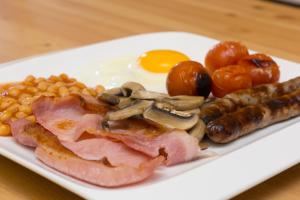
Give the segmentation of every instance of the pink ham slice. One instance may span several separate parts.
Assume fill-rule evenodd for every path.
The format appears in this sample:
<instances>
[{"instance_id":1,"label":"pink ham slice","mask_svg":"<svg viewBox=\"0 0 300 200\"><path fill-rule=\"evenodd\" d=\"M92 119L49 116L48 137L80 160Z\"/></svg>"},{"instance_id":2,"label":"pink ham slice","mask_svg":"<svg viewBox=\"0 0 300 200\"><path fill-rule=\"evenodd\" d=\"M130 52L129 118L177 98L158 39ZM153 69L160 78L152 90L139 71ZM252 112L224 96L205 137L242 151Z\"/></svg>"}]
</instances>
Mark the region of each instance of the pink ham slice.
<instances>
[{"instance_id":1,"label":"pink ham slice","mask_svg":"<svg viewBox=\"0 0 300 200\"><path fill-rule=\"evenodd\" d=\"M47 165L66 174L93 184L108 187L116 187L139 182L149 177L153 174L155 169L163 163L165 157L159 156L152 159L145 159L145 161L140 161L139 165L135 162L130 161L129 164L123 163L118 166L111 166L111 164L105 160L99 161L91 161L82 159L64 147L55 136L39 125L30 123L21 122L18 121L11 124L16 128L12 130L19 132L13 134L17 141L23 143L24 145L33 144L33 143L37 146L35 150L35 156ZM28 138L25 140L19 138L21 138ZM27 143L30 138L31 142ZM131 161L131 158L126 159ZM134 167L130 165L137 165ZM23 123L23 126L20 125Z\"/></svg>"},{"instance_id":2,"label":"pink ham slice","mask_svg":"<svg viewBox=\"0 0 300 200\"><path fill-rule=\"evenodd\" d=\"M117 139L121 141L130 147L136 150L144 153L152 157L159 156L157 155L162 154L166 156L166 165L174 165L180 163L189 161L197 158L200 154L200 150L198 144L198 140L194 137L191 136L184 131L178 130L172 130L155 137L150 137L145 134L146 130L135 131L121 130L112 130L112 133L107 134L99 131L95 134L105 135L112 138Z\"/></svg>"},{"instance_id":3,"label":"pink ham slice","mask_svg":"<svg viewBox=\"0 0 300 200\"><path fill-rule=\"evenodd\" d=\"M199 156L199 148L197 139L191 136L184 131L178 130L165 130L159 129L142 120L130 119L115 123L112 127L111 133L106 133L99 127L102 117L98 114L98 118L93 114L86 114L87 110L83 107L78 98L74 97L70 97L56 100L49 98L39 98L33 105L33 111L39 123L58 137L61 142L75 142L82 134L85 131L99 135L116 139L121 141L129 147L136 150L144 153L152 157L155 157L162 153L167 157L166 165L172 165L192 160ZM90 159L92 157L97 155L93 154L87 155L87 152L91 153L93 148L100 148L95 146L88 151L83 152L82 147L77 148L75 144L66 146L79 156ZM72 129L62 129L57 127L57 124L63 123L66 121L72 121ZM84 118L89 115L93 115L92 119ZM154 135L159 135L154 137L149 135ZM93 145L97 142L93 141Z\"/></svg>"},{"instance_id":4,"label":"pink ham slice","mask_svg":"<svg viewBox=\"0 0 300 200\"><path fill-rule=\"evenodd\" d=\"M102 118L102 116L98 114L90 114L87 110L83 108L83 99L78 96L70 96L56 99L50 97L41 97L35 101L32 105L32 109L38 123L51 132L56 135L62 141L76 141L80 136L84 132L88 129L99 129Z\"/></svg>"},{"instance_id":5,"label":"pink ham slice","mask_svg":"<svg viewBox=\"0 0 300 200\"><path fill-rule=\"evenodd\" d=\"M24 133L26 127L32 124L33 123L25 119L21 119L13 122L11 120L10 124L12 135L18 142L26 146L32 147L36 147L37 145L35 140L30 136Z\"/></svg>"},{"instance_id":6,"label":"pink ham slice","mask_svg":"<svg viewBox=\"0 0 300 200\"><path fill-rule=\"evenodd\" d=\"M164 159L162 156L157 157L148 162L142 164L137 168L132 167L128 166L112 167L107 166L100 162L90 161L84 160L74 155L71 155L67 152L57 152L55 148L48 147L42 146L38 146L35 152L38 159L39 159L47 165L66 174L90 183L101 186L110 187L117 187L131 184L136 183L142 181L146 179L152 175L154 170L161 164Z\"/></svg>"},{"instance_id":7,"label":"pink ham slice","mask_svg":"<svg viewBox=\"0 0 300 200\"><path fill-rule=\"evenodd\" d=\"M89 138L91 139L86 139L75 142L61 142L62 145L71 151L78 156L86 160L101 160L106 157L110 164L114 166L118 166L124 164L134 167L138 167L141 164L150 160L150 157L142 153L136 151L130 148L123 143L117 142L112 141L107 138Z\"/></svg>"},{"instance_id":8,"label":"pink ham slice","mask_svg":"<svg viewBox=\"0 0 300 200\"><path fill-rule=\"evenodd\" d=\"M91 138L85 139L75 142L60 142L63 146L71 151L78 156L86 160L99 160L106 159L112 166L117 166L125 164L133 167L137 167L141 164L151 159L151 157L139 152L132 149L120 142L112 141L107 138L95 137L97 138ZM31 136L27 134L24 134L26 127L33 126L33 123L25 119L21 119L14 122L11 122L12 132L15 139L20 143L26 146L34 147L38 146L36 140Z\"/></svg>"}]
</instances>

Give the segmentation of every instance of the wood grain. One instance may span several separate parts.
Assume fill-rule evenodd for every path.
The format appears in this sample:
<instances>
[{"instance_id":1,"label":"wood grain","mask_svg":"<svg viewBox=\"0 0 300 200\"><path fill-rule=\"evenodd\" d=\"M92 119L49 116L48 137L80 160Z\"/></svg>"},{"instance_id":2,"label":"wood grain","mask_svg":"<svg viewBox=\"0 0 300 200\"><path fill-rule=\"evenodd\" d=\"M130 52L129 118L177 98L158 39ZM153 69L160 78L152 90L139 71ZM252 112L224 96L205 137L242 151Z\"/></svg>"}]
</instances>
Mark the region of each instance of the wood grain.
<instances>
[{"instance_id":1,"label":"wood grain","mask_svg":"<svg viewBox=\"0 0 300 200\"><path fill-rule=\"evenodd\" d=\"M5 62L16 59L48 52L65 49L130 35L158 31L184 31L196 33L222 40L240 40L250 48L287 59L300 62L300 9L264 1L253 0L249 1L243 0L230 0L226 1L218 0L203 1L195 0L168 0L164 1L154 0L62 0L41 1L37 0L0 0L0 62ZM0 156L0 198L12 200L29 199L82 199L34 173ZM244 199L284 199L295 200L300 198L300 165L298 165L234 198L235 200Z\"/></svg>"}]
</instances>

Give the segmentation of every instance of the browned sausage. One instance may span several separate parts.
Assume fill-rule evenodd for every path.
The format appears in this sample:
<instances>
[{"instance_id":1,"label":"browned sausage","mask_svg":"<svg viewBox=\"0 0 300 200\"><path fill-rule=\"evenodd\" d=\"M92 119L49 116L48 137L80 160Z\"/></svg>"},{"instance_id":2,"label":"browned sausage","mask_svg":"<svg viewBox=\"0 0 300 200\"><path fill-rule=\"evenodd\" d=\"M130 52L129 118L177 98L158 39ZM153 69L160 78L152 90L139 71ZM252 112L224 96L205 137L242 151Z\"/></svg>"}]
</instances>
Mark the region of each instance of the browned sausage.
<instances>
[{"instance_id":1,"label":"browned sausage","mask_svg":"<svg viewBox=\"0 0 300 200\"><path fill-rule=\"evenodd\" d=\"M300 115L300 89L299 89L291 93L278 97L269 100L261 104L247 106L240 109L236 111L231 113L225 114L219 118L208 123L206 128L206 132L209 138L213 141L217 143L227 143L236 139L242 136L250 133L256 130L270 125L290 118L295 116Z\"/></svg>"},{"instance_id":2,"label":"browned sausage","mask_svg":"<svg viewBox=\"0 0 300 200\"><path fill-rule=\"evenodd\" d=\"M300 88L300 76L282 83L267 84L254 87L249 89L237 91L238 92L231 93L206 105L203 105L201 110L200 117L206 124L215 119L221 116L225 113L232 112L242 107L250 105L255 105L263 102L269 99L283 95L291 92L299 88Z\"/></svg>"}]
</instances>

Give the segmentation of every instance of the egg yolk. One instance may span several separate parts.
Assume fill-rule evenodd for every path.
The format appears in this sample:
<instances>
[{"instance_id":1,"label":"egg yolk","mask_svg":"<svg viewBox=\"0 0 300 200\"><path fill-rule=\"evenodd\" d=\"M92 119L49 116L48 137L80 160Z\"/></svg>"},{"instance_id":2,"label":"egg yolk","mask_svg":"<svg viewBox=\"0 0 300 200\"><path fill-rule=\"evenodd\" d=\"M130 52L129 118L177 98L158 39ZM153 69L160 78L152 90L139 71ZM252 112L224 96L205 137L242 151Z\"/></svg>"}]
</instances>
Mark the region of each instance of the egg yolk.
<instances>
[{"instance_id":1,"label":"egg yolk","mask_svg":"<svg viewBox=\"0 0 300 200\"><path fill-rule=\"evenodd\" d=\"M139 57L138 62L139 66L140 66L146 70L151 72L158 73L168 73L173 66L180 62L184 61L189 60L189 57L179 52L172 50L153 50L145 53Z\"/></svg>"}]
</instances>

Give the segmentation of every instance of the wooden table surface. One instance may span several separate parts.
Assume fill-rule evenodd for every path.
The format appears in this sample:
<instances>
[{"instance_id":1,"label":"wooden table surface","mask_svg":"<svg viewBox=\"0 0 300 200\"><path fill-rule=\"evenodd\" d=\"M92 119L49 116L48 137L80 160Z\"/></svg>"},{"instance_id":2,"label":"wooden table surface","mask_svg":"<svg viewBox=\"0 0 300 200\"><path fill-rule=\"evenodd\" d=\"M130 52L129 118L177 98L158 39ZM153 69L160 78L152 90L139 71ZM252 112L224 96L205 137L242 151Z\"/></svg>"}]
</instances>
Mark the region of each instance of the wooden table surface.
<instances>
[{"instance_id":1,"label":"wooden table surface","mask_svg":"<svg viewBox=\"0 0 300 200\"><path fill-rule=\"evenodd\" d=\"M38 54L80 46L106 40L142 33L161 31L184 31L196 33L221 40L239 40L246 44L249 48L291 60L300 62L300 8L286 6L265 1L227 0L229 1L217 0L204 1L196 0L175 0L171 1L151 0L71 0L53 0L49 1L33 0L0 0L0 63ZM0 156L0 199L6 200L43 199L82 199L77 196L36 174ZM270 199L295 200L300 198L300 166L299 164L284 172L239 195L234 199ZM283 70L285 66L281 66Z\"/></svg>"}]
</instances>

